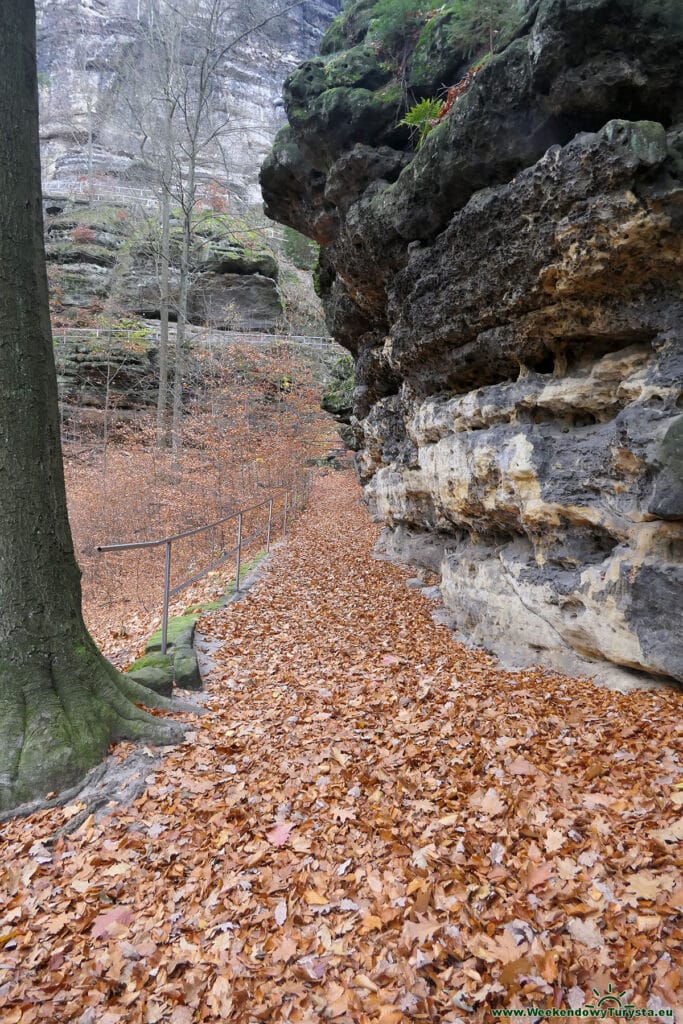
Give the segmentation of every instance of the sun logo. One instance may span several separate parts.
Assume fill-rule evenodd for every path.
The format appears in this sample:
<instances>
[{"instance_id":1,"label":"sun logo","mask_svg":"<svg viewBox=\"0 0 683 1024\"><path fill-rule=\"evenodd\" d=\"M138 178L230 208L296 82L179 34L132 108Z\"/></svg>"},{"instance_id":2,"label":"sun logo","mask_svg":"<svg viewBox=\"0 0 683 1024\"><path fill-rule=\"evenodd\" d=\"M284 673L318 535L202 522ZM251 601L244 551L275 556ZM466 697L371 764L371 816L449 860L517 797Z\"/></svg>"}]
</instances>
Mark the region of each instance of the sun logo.
<instances>
[{"instance_id":1,"label":"sun logo","mask_svg":"<svg viewBox=\"0 0 683 1024\"><path fill-rule=\"evenodd\" d=\"M614 991L612 983L610 983L605 994L603 996L598 989L594 988L591 990L598 1000L595 1005L598 1009L609 1004L619 1009L623 1008L622 998L626 993L626 989L618 993Z\"/></svg>"},{"instance_id":2,"label":"sun logo","mask_svg":"<svg viewBox=\"0 0 683 1024\"><path fill-rule=\"evenodd\" d=\"M626 994L626 989L616 992L611 982L604 994L599 990L593 987L592 992L597 1002L586 1004L584 1010L595 1013L602 1017L632 1019L635 1009L635 1004L625 1003L621 1000Z\"/></svg>"}]
</instances>

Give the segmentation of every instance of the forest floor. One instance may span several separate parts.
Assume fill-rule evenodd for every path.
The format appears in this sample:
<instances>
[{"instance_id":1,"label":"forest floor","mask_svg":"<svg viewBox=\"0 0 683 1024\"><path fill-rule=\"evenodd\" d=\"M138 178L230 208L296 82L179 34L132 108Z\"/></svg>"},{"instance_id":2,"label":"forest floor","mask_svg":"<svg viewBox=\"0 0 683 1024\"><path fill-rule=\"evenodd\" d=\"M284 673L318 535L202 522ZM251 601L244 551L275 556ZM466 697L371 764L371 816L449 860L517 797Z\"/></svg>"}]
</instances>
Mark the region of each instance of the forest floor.
<instances>
[{"instance_id":1,"label":"forest floor","mask_svg":"<svg viewBox=\"0 0 683 1024\"><path fill-rule=\"evenodd\" d=\"M204 619L202 629L221 643L205 700L209 713L191 722L190 740L152 765L143 794L101 820L90 817L73 834L48 842L57 827L82 809L78 804L7 825L0 849L0 1019L5 1024L46 1022L181 1024L221 1020L399 1024L404 1021L485 1021L507 1007L583 1008L613 990L609 1005L681 1009L683 877L680 871L682 715L680 694L664 691L621 694L539 670L501 671L488 655L459 646L431 617L432 601L405 584L411 573L371 557L378 530L370 521L350 472L325 475L316 482L309 508L245 599Z\"/></svg>"},{"instance_id":2,"label":"forest floor","mask_svg":"<svg viewBox=\"0 0 683 1024\"><path fill-rule=\"evenodd\" d=\"M146 549L102 555L97 545L155 539L218 520L231 512L272 499L280 521L285 490L301 486L302 464L340 445L331 418L320 409L320 382L316 375L318 356L285 349L262 350L231 345L202 360L202 374L188 388L182 447L177 453L156 446L156 418L154 410L127 410L74 407L63 424L63 445L70 520L78 561L83 574L83 601L86 623L100 648L119 668L129 665L142 650L146 639L159 627L163 588L163 549ZM224 549L236 544L236 521L173 545L172 586L216 561ZM199 584L181 592L170 610L181 615L187 607L210 601L223 592L235 566L231 563ZM267 508L244 517L243 536L250 536L265 525ZM253 557L265 542L261 539L244 549L243 560ZM285 392L278 385L285 377L292 386Z\"/></svg>"}]
</instances>

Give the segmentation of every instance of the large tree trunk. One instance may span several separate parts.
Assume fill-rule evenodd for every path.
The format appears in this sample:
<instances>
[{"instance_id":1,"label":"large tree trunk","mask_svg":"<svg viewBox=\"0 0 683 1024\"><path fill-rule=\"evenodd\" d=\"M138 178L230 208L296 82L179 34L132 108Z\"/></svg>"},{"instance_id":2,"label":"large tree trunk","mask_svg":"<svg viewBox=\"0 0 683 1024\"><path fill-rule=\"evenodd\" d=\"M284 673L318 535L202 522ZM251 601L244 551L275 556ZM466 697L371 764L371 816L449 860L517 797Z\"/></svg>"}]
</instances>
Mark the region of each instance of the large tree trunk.
<instances>
[{"instance_id":1,"label":"large tree trunk","mask_svg":"<svg viewBox=\"0 0 683 1024\"><path fill-rule=\"evenodd\" d=\"M75 560L67 514L60 444L56 378L50 326L43 236L38 133L38 106L35 58L35 20L33 0L2 0L0 7L0 323L0 736L0 810L72 783L101 759L112 739L141 737L167 742L180 736L179 725L161 722L135 706L134 700L157 706L170 706L117 672L100 654L85 628L81 611L80 574Z\"/></svg>"}]
</instances>

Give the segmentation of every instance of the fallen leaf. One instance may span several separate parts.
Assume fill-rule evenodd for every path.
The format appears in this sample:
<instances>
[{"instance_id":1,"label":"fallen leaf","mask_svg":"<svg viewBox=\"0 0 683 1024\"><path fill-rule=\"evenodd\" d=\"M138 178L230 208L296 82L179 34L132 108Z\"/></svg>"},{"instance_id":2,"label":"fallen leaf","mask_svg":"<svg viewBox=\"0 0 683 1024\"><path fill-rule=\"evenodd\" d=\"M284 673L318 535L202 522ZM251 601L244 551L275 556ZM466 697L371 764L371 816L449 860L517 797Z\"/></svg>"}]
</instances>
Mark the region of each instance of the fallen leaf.
<instances>
[{"instance_id":1,"label":"fallen leaf","mask_svg":"<svg viewBox=\"0 0 683 1024\"><path fill-rule=\"evenodd\" d=\"M219 976L212 986L206 999L208 1008L216 1015L222 1018L227 1018L232 1014L233 1006L232 984L228 978L223 976Z\"/></svg>"},{"instance_id":2,"label":"fallen leaf","mask_svg":"<svg viewBox=\"0 0 683 1024\"><path fill-rule=\"evenodd\" d=\"M532 973L532 963L527 957L522 957L509 961L502 969L498 977L499 983L508 987L522 975L527 975Z\"/></svg>"},{"instance_id":3,"label":"fallen leaf","mask_svg":"<svg viewBox=\"0 0 683 1024\"><path fill-rule=\"evenodd\" d=\"M566 836L560 831L553 829L548 829L544 843L544 847L547 853L557 852L566 842Z\"/></svg>"},{"instance_id":4,"label":"fallen leaf","mask_svg":"<svg viewBox=\"0 0 683 1024\"><path fill-rule=\"evenodd\" d=\"M298 945L294 938L290 935L282 938L281 943L272 951L272 960L275 962L287 962L295 956L298 950Z\"/></svg>"},{"instance_id":5,"label":"fallen leaf","mask_svg":"<svg viewBox=\"0 0 683 1024\"><path fill-rule=\"evenodd\" d=\"M475 956L490 963L497 962L504 964L520 959L522 951L514 936L508 930L504 930L494 937L484 935L479 938L471 948Z\"/></svg>"},{"instance_id":6,"label":"fallen leaf","mask_svg":"<svg viewBox=\"0 0 683 1024\"><path fill-rule=\"evenodd\" d=\"M526 878L526 887L529 891L539 886L544 884L551 878L553 870L553 863L549 861L537 865L529 864L527 869Z\"/></svg>"},{"instance_id":7,"label":"fallen leaf","mask_svg":"<svg viewBox=\"0 0 683 1024\"><path fill-rule=\"evenodd\" d=\"M683 842L683 817L670 827L650 831L649 835L654 838L665 844Z\"/></svg>"},{"instance_id":8,"label":"fallen leaf","mask_svg":"<svg viewBox=\"0 0 683 1024\"><path fill-rule=\"evenodd\" d=\"M506 763L505 768L508 774L516 776L525 776L523 775L533 776L538 773L538 769L521 755L520 755Z\"/></svg>"},{"instance_id":9,"label":"fallen leaf","mask_svg":"<svg viewBox=\"0 0 683 1024\"><path fill-rule=\"evenodd\" d=\"M636 918L637 927L639 932L648 932L658 929L662 922L661 916L653 915L638 915Z\"/></svg>"},{"instance_id":10,"label":"fallen leaf","mask_svg":"<svg viewBox=\"0 0 683 1024\"><path fill-rule=\"evenodd\" d=\"M319 892L318 891L309 889L304 892L304 899L307 904L313 906L327 906L329 902L328 898Z\"/></svg>"},{"instance_id":11,"label":"fallen leaf","mask_svg":"<svg viewBox=\"0 0 683 1024\"><path fill-rule=\"evenodd\" d=\"M401 936L405 945L410 947L414 941L421 942L431 938L442 926L441 922L425 917L418 917L417 921L405 920Z\"/></svg>"},{"instance_id":12,"label":"fallen leaf","mask_svg":"<svg viewBox=\"0 0 683 1024\"><path fill-rule=\"evenodd\" d=\"M598 949L604 944L604 939L602 934L594 921L575 917L568 919L566 927L569 933L573 939L590 948Z\"/></svg>"},{"instance_id":13,"label":"fallen leaf","mask_svg":"<svg viewBox=\"0 0 683 1024\"><path fill-rule=\"evenodd\" d=\"M499 797L495 789L491 787L486 792L479 802L475 804L483 813L492 816L496 816L502 813L506 808L506 804Z\"/></svg>"},{"instance_id":14,"label":"fallen leaf","mask_svg":"<svg viewBox=\"0 0 683 1024\"><path fill-rule=\"evenodd\" d=\"M265 836L271 845L280 846L286 845L295 826L293 823L280 822Z\"/></svg>"},{"instance_id":15,"label":"fallen leaf","mask_svg":"<svg viewBox=\"0 0 683 1024\"><path fill-rule=\"evenodd\" d=\"M134 912L130 907L124 906L120 906L98 915L93 924L91 933L93 938L97 939L102 938L107 939L124 934L132 923L134 919Z\"/></svg>"}]
</instances>

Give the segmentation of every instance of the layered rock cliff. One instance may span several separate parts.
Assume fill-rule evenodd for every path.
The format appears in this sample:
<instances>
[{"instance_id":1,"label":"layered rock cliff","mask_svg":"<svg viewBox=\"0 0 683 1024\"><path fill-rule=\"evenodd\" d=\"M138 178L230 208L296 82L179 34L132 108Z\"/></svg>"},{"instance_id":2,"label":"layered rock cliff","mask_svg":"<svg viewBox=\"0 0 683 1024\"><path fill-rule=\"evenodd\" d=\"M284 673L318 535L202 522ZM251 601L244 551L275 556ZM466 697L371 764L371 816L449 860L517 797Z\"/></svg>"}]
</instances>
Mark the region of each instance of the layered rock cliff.
<instances>
[{"instance_id":1,"label":"layered rock cliff","mask_svg":"<svg viewBox=\"0 0 683 1024\"><path fill-rule=\"evenodd\" d=\"M53 200L47 196L45 226L52 309L60 321L82 320L89 324L94 314L107 310L111 313L158 319L160 302L158 255L158 229L154 220L122 205ZM234 222L225 214L212 215L207 211L195 230L192 253L188 309L190 323L221 329L272 332L283 327L284 311L278 287L279 265L273 254L263 249L258 232L252 232L249 241L242 240L249 235L241 222ZM176 260L170 268L171 303L177 301L180 278ZM180 224L173 218L171 228L172 258L180 249Z\"/></svg>"},{"instance_id":2,"label":"layered rock cliff","mask_svg":"<svg viewBox=\"0 0 683 1024\"><path fill-rule=\"evenodd\" d=\"M530 3L496 53L457 90L454 104L417 149L401 119L407 87L410 102L462 81L473 59L458 35L454 4L443 4L406 45L400 68L377 40L371 0L353 3L324 39L321 57L305 62L285 83L288 119L261 173L268 214L316 239L323 247L318 278L331 331L356 357L355 409L359 467L372 508L386 524L385 549L438 569L453 624L468 640L502 653L510 663L539 662L625 685L652 676L683 680L683 422L680 409L683 368L683 7L674 0L540 0Z\"/></svg>"},{"instance_id":3,"label":"layered rock cliff","mask_svg":"<svg viewBox=\"0 0 683 1024\"><path fill-rule=\"evenodd\" d=\"M122 83L135 61L145 3L140 0L37 0L39 81L41 88L41 146L45 181L77 179L87 174L90 157L97 178L118 178L144 185L150 181L150 170L140 158L140 138L134 122L121 102ZM303 57L314 52L326 27L341 8L341 0L308 0L289 9L259 32L248 35L227 56L222 68L223 88L214 101L238 129L230 135L229 153L225 154L230 180L230 190L249 202L261 200L256 185L257 168L282 120L280 93L285 76ZM217 172L222 178L226 170L222 162ZM187 11L194 10L188 0ZM216 168L204 167L206 173Z\"/></svg>"}]
</instances>

